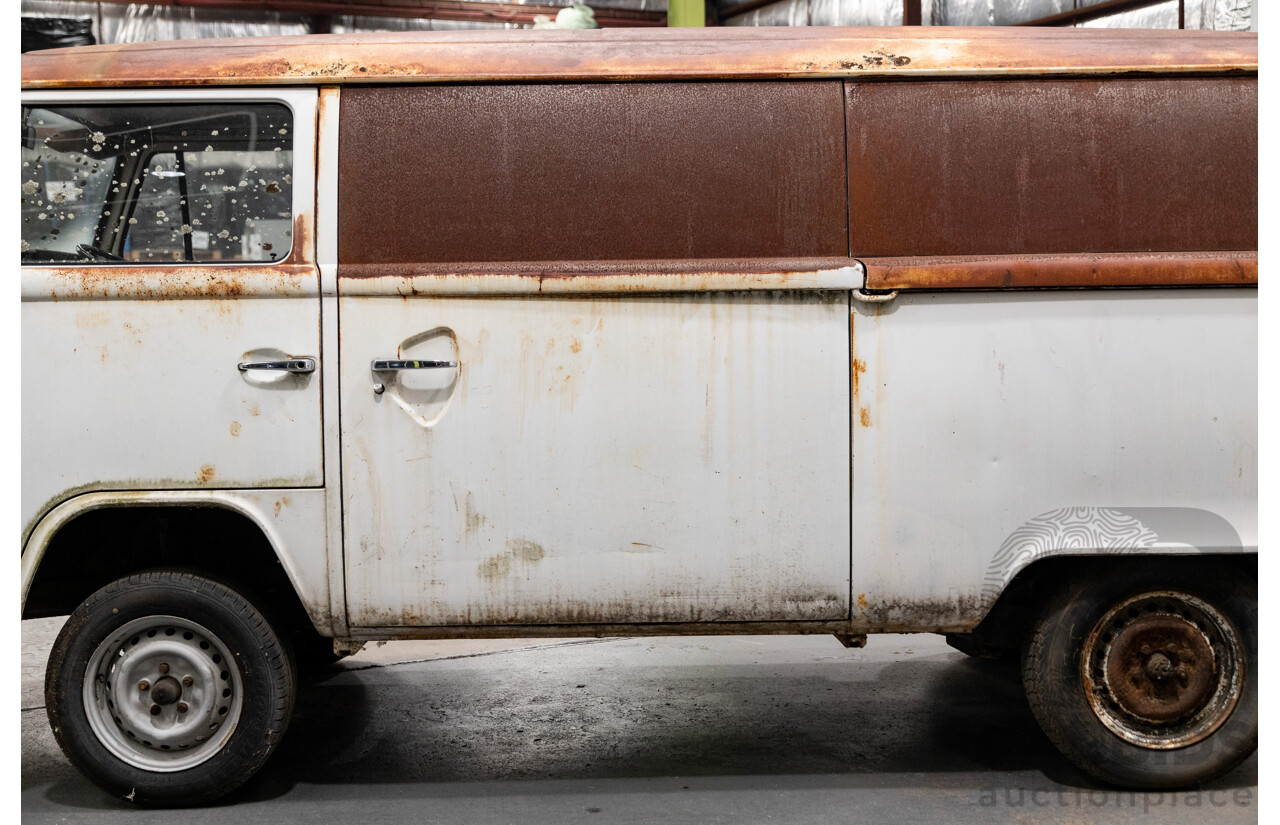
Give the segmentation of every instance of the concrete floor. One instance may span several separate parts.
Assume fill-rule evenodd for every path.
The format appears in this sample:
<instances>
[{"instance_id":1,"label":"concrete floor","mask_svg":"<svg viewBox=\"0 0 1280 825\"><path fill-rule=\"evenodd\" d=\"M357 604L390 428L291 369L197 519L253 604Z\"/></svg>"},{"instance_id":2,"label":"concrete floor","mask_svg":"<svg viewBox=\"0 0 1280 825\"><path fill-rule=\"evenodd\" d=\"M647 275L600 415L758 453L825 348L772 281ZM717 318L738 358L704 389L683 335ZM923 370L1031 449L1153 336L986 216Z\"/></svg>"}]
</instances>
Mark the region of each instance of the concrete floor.
<instances>
[{"instance_id":1,"label":"concrete floor","mask_svg":"<svg viewBox=\"0 0 1280 825\"><path fill-rule=\"evenodd\" d=\"M1019 822L1098 823L1257 822L1257 757L1199 793L1132 794L1100 789L1057 754L1033 720L1012 666L969 660L933 636L873 636L866 650L846 650L832 637L717 637L392 643L369 649L303 690L284 744L257 777L221 805L180 814L183 821L252 823L370 821L500 823L733 822L847 823L861 821L975 823ZM22 812L25 823L155 823L172 821L173 812L137 810L100 792L66 762L49 732L42 699L43 662L59 621L23 622Z\"/></svg>"}]
</instances>

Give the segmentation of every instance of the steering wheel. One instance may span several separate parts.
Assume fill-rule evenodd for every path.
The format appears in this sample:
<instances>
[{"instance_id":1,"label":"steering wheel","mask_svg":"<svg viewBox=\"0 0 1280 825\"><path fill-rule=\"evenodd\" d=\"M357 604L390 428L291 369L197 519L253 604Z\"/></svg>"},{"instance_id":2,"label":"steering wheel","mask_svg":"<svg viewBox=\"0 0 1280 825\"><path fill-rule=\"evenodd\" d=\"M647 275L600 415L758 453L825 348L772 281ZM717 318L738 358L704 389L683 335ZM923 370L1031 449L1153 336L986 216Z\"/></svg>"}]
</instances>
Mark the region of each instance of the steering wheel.
<instances>
[{"instance_id":1,"label":"steering wheel","mask_svg":"<svg viewBox=\"0 0 1280 825\"><path fill-rule=\"evenodd\" d=\"M83 257L95 261L123 262L125 259L101 248L87 244L78 244L76 248L76 252Z\"/></svg>"}]
</instances>

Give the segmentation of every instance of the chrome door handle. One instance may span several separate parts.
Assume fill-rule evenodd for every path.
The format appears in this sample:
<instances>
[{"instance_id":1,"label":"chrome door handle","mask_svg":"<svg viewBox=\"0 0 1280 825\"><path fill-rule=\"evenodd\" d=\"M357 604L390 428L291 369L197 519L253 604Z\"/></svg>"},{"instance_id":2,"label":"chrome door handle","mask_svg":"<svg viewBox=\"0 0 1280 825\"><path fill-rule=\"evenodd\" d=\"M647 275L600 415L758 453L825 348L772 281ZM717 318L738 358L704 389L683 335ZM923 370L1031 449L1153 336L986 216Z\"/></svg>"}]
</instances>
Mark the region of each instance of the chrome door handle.
<instances>
[{"instance_id":1,"label":"chrome door handle","mask_svg":"<svg viewBox=\"0 0 1280 825\"><path fill-rule=\"evenodd\" d=\"M406 360L374 359L371 365L371 370L375 372L394 371L416 369L430 369L455 368L459 365L457 361L434 360Z\"/></svg>"},{"instance_id":2,"label":"chrome door handle","mask_svg":"<svg viewBox=\"0 0 1280 825\"><path fill-rule=\"evenodd\" d=\"M262 370L281 371L298 374L302 374L314 372L316 368L316 362L314 358L304 357L276 361L241 363L238 366L239 371Z\"/></svg>"}]
</instances>

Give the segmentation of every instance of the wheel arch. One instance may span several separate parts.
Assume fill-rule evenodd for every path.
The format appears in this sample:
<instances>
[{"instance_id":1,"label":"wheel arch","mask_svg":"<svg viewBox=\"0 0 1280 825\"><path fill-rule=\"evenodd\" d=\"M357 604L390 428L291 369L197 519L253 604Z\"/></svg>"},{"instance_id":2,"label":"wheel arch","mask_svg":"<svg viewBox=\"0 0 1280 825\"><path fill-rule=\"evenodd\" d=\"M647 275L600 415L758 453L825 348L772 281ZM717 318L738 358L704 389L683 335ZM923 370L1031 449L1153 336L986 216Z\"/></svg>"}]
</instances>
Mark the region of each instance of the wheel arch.
<instances>
[{"instance_id":1,"label":"wheel arch","mask_svg":"<svg viewBox=\"0 0 1280 825\"><path fill-rule=\"evenodd\" d=\"M96 589L122 576L159 566L183 569L220 580L246 594L291 631L332 635L327 575L318 575L290 546L267 501L276 495L278 516L280 493L299 497L315 491L202 491L94 492L72 497L50 510L33 529L22 551L21 600L23 618L65 615ZM315 547L315 554L323 561L324 547Z\"/></svg>"},{"instance_id":2,"label":"wheel arch","mask_svg":"<svg viewBox=\"0 0 1280 825\"><path fill-rule=\"evenodd\" d=\"M948 641L957 648L974 655L997 655L1002 650L1019 650L1041 610L1061 589L1086 579L1113 575L1122 570L1147 567L1154 572L1169 566L1190 567L1202 570L1207 575L1230 575L1257 580L1257 550L1240 549L1233 551L1193 553L1184 552L1120 554L1114 553L1090 553L1045 555L1023 566L1001 590L995 601L971 632L947 634Z\"/></svg>"}]
</instances>

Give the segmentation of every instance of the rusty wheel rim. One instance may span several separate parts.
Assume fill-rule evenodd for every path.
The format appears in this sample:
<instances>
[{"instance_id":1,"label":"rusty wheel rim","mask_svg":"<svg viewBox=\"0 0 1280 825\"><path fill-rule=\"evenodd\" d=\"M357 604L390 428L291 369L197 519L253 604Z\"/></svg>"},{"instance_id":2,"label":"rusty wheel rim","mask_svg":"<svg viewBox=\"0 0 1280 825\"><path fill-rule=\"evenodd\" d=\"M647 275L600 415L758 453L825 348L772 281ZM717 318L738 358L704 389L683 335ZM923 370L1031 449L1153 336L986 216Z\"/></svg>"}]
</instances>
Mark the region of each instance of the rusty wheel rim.
<instances>
[{"instance_id":1,"label":"rusty wheel rim","mask_svg":"<svg viewBox=\"0 0 1280 825\"><path fill-rule=\"evenodd\" d=\"M1160 591L1139 595L1122 602L1103 616L1086 639L1082 651L1081 670L1089 703L1100 721L1116 735L1133 744L1152 749L1175 749L1189 746L1208 737L1229 718L1239 698L1244 666L1239 636L1231 622L1213 606L1187 593Z\"/></svg>"}]
</instances>

